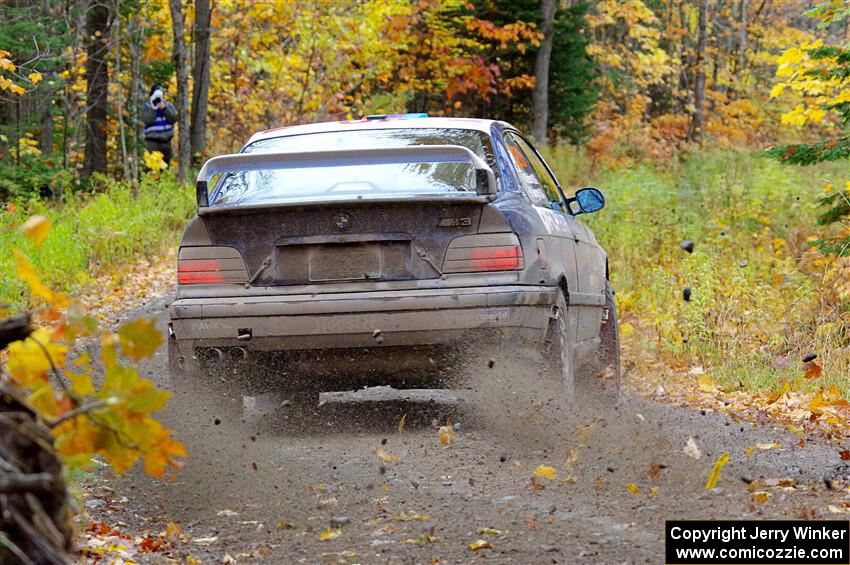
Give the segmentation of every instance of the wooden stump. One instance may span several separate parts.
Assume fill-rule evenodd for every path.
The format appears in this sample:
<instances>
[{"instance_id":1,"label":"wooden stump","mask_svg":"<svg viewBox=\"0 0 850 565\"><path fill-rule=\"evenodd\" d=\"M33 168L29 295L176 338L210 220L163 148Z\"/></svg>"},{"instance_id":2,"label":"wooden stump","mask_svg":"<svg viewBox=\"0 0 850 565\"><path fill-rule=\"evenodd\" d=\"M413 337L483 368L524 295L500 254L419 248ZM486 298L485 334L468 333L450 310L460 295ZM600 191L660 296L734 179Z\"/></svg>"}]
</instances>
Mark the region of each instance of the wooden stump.
<instances>
[{"instance_id":1,"label":"wooden stump","mask_svg":"<svg viewBox=\"0 0 850 565\"><path fill-rule=\"evenodd\" d=\"M4 375L0 371L0 564L67 564L72 546L71 502L63 476L63 466L53 449L53 438L48 428L25 402L20 392L11 384L3 380ZM17 339L23 339L28 333L28 318L25 330L20 324L7 320L0 322L0 330L0 349L10 341L11 334L19 332Z\"/></svg>"}]
</instances>

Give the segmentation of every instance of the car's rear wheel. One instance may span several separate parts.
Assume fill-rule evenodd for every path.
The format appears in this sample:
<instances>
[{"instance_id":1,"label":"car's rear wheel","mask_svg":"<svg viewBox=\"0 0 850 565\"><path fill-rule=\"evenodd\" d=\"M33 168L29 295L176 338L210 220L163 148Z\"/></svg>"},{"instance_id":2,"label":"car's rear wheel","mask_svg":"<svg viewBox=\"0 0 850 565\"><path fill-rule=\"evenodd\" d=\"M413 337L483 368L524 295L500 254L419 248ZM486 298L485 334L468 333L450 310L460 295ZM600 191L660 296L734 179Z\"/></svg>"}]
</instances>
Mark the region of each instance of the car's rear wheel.
<instances>
[{"instance_id":1,"label":"car's rear wheel","mask_svg":"<svg viewBox=\"0 0 850 565\"><path fill-rule=\"evenodd\" d=\"M575 382L573 336L571 335L567 303L563 292L559 292L557 301L553 308L552 317L550 323L548 349L546 357L547 369L554 378L558 391L559 396L568 404L573 403L576 393Z\"/></svg>"},{"instance_id":2,"label":"car's rear wheel","mask_svg":"<svg viewBox=\"0 0 850 565\"><path fill-rule=\"evenodd\" d=\"M584 400L599 402L609 405L615 404L619 397L621 374L619 328L613 289L610 284L606 282L606 302L604 307L607 312L607 319L603 320L600 335L601 341L590 363L580 374L576 381L576 396Z\"/></svg>"}]
</instances>

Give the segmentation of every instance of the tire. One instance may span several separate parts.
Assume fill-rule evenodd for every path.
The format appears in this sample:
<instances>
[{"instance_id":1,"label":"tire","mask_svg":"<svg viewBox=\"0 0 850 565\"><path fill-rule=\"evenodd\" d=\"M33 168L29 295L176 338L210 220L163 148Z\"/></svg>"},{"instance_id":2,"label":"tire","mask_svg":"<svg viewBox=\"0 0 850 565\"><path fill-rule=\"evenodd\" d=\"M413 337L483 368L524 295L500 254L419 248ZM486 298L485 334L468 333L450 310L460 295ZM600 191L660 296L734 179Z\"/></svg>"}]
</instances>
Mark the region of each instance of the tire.
<instances>
[{"instance_id":1,"label":"tire","mask_svg":"<svg viewBox=\"0 0 850 565\"><path fill-rule=\"evenodd\" d=\"M559 292L558 297L550 324L548 350L546 354L546 361L548 372L552 375L559 396L567 406L574 403L576 396L576 385L574 361L574 338L570 329L568 310L566 298L563 292Z\"/></svg>"},{"instance_id":2,"label":"tire","mask_svg":"<svg viewBox=\"0 0 850 565\"><path fill-rule=\"evenodd\" d=\"M606 405L615 405L619 397L621 378L620 347L619 329L613 287L606 281L606 298L605 307L608 313L607 320L603 320L600 332L601 341L593 359L587 370L582 372L576 383L576 395L581 401L600 402Z\"/></svg>"}]
</instances>

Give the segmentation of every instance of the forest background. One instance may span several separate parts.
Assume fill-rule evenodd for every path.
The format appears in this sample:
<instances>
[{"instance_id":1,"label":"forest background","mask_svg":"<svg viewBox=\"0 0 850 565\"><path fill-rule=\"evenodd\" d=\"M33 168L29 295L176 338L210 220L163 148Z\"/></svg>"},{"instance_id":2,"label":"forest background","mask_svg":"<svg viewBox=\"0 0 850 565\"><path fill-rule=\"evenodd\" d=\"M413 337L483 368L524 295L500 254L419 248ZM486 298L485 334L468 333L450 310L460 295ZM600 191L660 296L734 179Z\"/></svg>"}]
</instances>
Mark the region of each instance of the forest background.
<instances>
[{"instance_id":1,"label":"forest background","mask_svg":"<svg viewBox=\"0 0 850 565\"><path fill-rule=\"evenodd\" d=\"M726 391L770 398L792 391L815 403L848 397L850 265L844 256L850 234L845 113L849 111L847 1L771 0L411 0L279 1L219 0L1 0L0 5L0 261L0 302L20 308L33 304L23 281L13 277L13 246L25 251L49 287L71 292L109 277L119 288L123 266L173 246L194 205L188 182L192 169L213 154L237 151L253 131L313 121L358 119L365 115L409 112L504 119L529 132L542 145L567 192L590 183L602 187L609 201L605 211L587 220L609 252L631 383L655 394ZM165 84L180 113L171 171L142 147L139 112L152 82ZM35 213L52 221L51 235L38 247L16 228Z\"/></svg>"}]
</instances>

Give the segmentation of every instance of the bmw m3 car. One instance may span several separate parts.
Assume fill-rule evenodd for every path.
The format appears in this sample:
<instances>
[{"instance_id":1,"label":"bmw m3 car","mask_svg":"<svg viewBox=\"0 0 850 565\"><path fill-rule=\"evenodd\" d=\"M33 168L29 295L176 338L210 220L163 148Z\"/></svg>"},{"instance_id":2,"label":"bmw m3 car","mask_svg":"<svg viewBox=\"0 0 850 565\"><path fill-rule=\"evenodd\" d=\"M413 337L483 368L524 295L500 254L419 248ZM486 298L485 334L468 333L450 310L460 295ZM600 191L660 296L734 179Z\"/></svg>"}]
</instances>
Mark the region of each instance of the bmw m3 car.
<instances>
[{"instance_id":1,"label":"bmw m3 car","mask_svg":"<svg viewBox=\"0 0 850 565\"><path fill-rule=\"evenodd\" d=\"M554 368L564 396L616 396L620 379L619 341L613 292L608 279L607 256L579 215L602 210L605 198L597 188L581 188L568 197L536 148L518 129L503 121L399 115L271 129L254 134L238 154L217 156L204 163L196 182L198 213L188 224L179 249L176 299L170 307L169 360L173 372L201 381L213 365L273 354L300 368L314 362L339 363L342 358L358 369L378 357L390 368L385 377L389 385L408 361L470 343L525 340ZM292 378L308 378L306 369Z\"/></svg>"}]
</instances>

